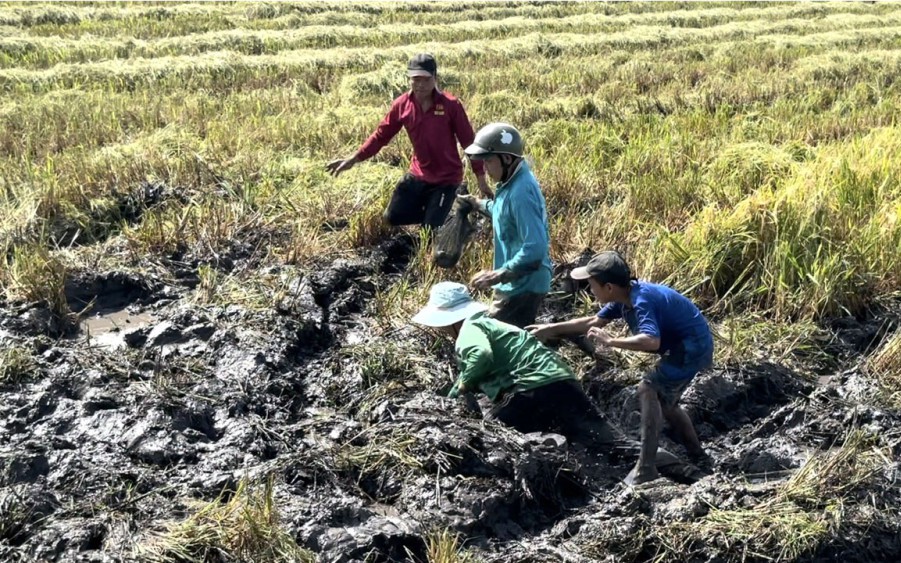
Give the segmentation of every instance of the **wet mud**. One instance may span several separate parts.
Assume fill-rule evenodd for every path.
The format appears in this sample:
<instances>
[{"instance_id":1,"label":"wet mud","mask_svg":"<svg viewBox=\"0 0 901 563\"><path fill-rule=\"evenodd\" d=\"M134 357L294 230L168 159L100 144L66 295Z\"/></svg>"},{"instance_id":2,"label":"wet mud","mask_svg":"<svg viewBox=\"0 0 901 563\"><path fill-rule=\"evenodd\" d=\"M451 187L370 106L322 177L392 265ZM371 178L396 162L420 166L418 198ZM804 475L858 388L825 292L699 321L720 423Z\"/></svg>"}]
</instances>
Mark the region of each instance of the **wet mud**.
<instances>
[{"instance_id":1,"label":"wet mud","mask_svg":"<svg viewBox=\"0 0 901 563\"><path fill-rule=\"evenodd\" d=\"M683 401L713 459L714 474L690 486L662 479L633 490L621 483L633 462L595 456L555 434L524 434L482 419L476 407L444 397L454 372L450 346L412 326L385 331L371 318L374 295L394 282L413 252L411 239L398 237L351 259L324 260L315 270L282 269L289 289L270 309L201 305L190 299L191 283L173 285L116 272L84 273L66 290L75 311L86 311L80 325L63 335L37 307L0 308L0 346L28 351L32 361L0 387L0 561L131 561L136 545L170 521L185 518L199 500L227 499L242 479L276 478L275 499L283 525L297 542L326 562L427 560L428 533L446 528L467 538L465 545L483 561L644 561L656 558L697 561L780 559L779 554L743 553L725 538L699 536L674 557L660 532L675 523L697 523L713 510L746 509L791 477L814 453L835 451L857 429L886 454L877 474L844 490L848 512L833 534L795 560L901 560L901 521L898 517L901 440L901 413L881 408L864 390L871 386L856 363L867 324L856 321L836 329L836 353L841 368L814 381L776 364L758 363L720 366L698 377ZM584 373L582 384L599 407L631 436L639 436L635 387L603 361ZM665 435L661 443L676 454L685 451Z\"/></svg>"}]
</instances>

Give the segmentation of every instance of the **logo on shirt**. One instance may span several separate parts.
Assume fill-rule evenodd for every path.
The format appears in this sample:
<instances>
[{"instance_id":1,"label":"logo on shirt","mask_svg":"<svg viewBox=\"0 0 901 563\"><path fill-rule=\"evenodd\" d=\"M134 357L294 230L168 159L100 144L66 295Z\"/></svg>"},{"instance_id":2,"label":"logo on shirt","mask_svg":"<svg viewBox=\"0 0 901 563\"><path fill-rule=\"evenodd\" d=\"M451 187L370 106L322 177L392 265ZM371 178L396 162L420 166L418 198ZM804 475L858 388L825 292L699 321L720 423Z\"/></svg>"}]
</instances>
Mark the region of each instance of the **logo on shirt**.
<instances>
[{"instance_id":1,"label":"logo on shirt","mask_svg":"<svg viewBox=\"0 0 901 563\"><path fill-rule=\"evenodd\" d=\"M502 144L508 145L512 143L513 139L513 138L512 134L505 130L502 130L500 140Z\"/></svg>"},{"instance_id":2,"label":"logo on shirt","mask_svg":"<svg viewBox=\"0 0 901 563\"><path fill-rule=\"evenodd\" d=\"M443 104L436 104L435 107L435 112L434 110L435 115L439 115L440 116L445 114Z\"/></svg>"}]
</instances>

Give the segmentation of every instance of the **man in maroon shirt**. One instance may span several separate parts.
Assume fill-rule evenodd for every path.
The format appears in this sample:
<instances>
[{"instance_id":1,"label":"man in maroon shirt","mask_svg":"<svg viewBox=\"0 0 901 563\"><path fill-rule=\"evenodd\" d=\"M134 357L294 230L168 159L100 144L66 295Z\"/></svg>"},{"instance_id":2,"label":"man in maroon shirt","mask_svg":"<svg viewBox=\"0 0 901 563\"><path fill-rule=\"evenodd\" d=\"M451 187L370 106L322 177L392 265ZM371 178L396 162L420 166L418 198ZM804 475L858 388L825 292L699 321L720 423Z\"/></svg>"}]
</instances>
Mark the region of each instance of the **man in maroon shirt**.
<instances>
[{"instance_id":1,"label":"man in maroon shirt","mask_svg":"<svg viewBox=\"0 0 901 563\"><path fill-rule=\"evenodd\" d=\"M420 224L434 229L442 225L452 206L457 190L463 178L463 165L457 145L468 146L474 141L474 132L463 106L457 98L437 89L437 63L431 54L423 53L412 58L407 66L412 90L395 99L389 111L376 130L350 158L329 162L327 170L336 176L378 153L401 129L405 128L412 143L414 152L409 171L398 183L384 215L387 222L392 225ZM486 198L493 195L484 176L484 165L480 162L472 161L472 167L478 181L479 189Z\"/></svg>"}]
</instances>

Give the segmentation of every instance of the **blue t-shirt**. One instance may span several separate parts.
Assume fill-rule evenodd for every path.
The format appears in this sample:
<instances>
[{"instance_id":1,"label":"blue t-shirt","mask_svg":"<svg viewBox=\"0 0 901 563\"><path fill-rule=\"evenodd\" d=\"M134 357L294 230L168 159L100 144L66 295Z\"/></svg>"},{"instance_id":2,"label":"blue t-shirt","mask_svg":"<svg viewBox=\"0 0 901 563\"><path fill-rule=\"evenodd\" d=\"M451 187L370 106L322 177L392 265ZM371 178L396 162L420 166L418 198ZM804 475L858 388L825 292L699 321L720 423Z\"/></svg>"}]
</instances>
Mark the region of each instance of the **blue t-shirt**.
<instances>
[{"instance_id":1,"label":"blue t-shirt","mask_svg":"<svg viewBox=\"0 0 901 563\"><path fill-rule=\"evenodd\" d=\"M694 303L684 296L668 286L642 281L632 281L630 293L632 308L619 303L607 303L600 311L597 316L603 319L611 320L624 318L633 334L646 334L660 339L660 347L658 353L662 355L678 348L684 349L687 342L693 344L692 349L712 347L711 333L706 319Z\"/></svg>"}]
</instances>

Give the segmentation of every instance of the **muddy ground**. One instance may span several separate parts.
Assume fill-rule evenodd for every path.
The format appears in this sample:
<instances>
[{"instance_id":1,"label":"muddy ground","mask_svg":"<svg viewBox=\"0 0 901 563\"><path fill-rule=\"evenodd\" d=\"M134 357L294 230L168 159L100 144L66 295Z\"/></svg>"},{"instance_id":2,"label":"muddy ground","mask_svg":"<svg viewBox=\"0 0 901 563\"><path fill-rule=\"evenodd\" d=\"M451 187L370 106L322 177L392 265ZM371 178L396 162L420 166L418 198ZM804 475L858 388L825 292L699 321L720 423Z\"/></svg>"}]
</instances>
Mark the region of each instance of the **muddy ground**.
<instances>
[{"instance_id":1,"label":"muddy ground","mask_svg":"<svg viewBox=\"0 0 901 563\"><path fill-rule=\"evenodd\" d=\"M33 357L27 372L6 380L0 390L0 561L135 561L134 546L169 521L186 517L196 500L211 501L244 478L276 477L275 496L282 524L299 543L327 562L426 560L425 538L431 530L450 529L466 536L466 546L484 561L642 561L659 557L698 561L792 559L784 552L761 553L716 534L674 547L658 531L674 524L700 522L713 510L747 510L784 483L811 455L836 449L858 428L885 457L876 471L842 489L843 516L814 549L794 558L802 560L901 561L901 531L898 454L901 449L901 414L880 408L871 382L860 372L860 358L898 316L887 309L870 319L839 319L832 323L831 363L818 378L805 377L777 362L719 366L698 378L683 400L713 458L715 474L691 486L661 480L635 490L620 484L632 461L600 459L552 434L523 435L482 419L471 404L443 397L452 380L451 348L413 326L386 331L372 320L373 295L394 282L410 258L413 243L400 236L356 257L322 261L316 269L272 268L289 289L274 308L256 310L234 305L199 305L192 298L197 263L174 267L169 281L118 272L85 272L71 278L66 296L75 311L92 301L91 325L71 332L42 307L5 303L0 308L0 346L26 349ZM584 372L583 384L600 407L634 437L638 437L634 388L622 372L602 362ZM575 301L564 294L544 311L545 317L565 314ZM663 443L675 453L683 451L664 436Z\"/></svg>"}]
</instances>

